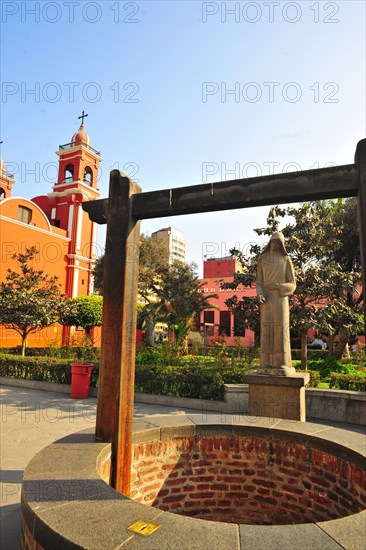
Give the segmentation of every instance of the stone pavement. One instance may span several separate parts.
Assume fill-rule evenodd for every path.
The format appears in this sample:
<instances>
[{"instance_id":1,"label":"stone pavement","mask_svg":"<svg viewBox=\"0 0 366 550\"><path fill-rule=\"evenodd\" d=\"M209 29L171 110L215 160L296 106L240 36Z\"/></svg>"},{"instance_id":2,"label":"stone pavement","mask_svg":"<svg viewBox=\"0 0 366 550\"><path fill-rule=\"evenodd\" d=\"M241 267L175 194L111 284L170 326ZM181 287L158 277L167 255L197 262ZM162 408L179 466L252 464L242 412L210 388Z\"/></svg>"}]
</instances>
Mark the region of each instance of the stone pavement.
<instances>
[{"instance_id":1,"label":"stone pavement","mask_svg":"<svg viewBox=\"0 0 366 550\"><path fill-rule=\"evenodd\" d=\"M91 398L78 400L72 399L67 394L8 386L3 386L0 390L1 402L0 408L1 418L1 453L0 457L1 463L0 481L1 493L1 506L0 510L1 522L1 531L0 546L1 550L18 550L20 534L20 493L23 470L31 459L42 449L54 441L60 438L83 429L92 427L95 423L96 411L96 398ZM147 415L159 415L164 414L183 415L187 413L200 413L196 410L174 407L136 403L134 411L134 418L142 418ZM328 424L362 433L362 427L322 421L321 424Z\"/></svg>"},{"instance_id":2,"label":"stone pavement","mask_svg":"<svg viewBox=\"0 0 366 550\"><path fill-rule=\"evenodd\" d=\"M0 434L1 448L0 460L1 468L0 477L1 501L0 546L1 550L18 550L20 537L20 495L23 470L36 453L54 441L69 434L95 425L96 409L96 399L92 398L76 400L64 394L9 386L3 386L0 390L1 402L0 408L1 414ZM134 414L135 418L141 418L147 415L162 414L185 414L185 412L199 412L190 410L156 405L136 404Z\"/></svg>"}]
</instances>

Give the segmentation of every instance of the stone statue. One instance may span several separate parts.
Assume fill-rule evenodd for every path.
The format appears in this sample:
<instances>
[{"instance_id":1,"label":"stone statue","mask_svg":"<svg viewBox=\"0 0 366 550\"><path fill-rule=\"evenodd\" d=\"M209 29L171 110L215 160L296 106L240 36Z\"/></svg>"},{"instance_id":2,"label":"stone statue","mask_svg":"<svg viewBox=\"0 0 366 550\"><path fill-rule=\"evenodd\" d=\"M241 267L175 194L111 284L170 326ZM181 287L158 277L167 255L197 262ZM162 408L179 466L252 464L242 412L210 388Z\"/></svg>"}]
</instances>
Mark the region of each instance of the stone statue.
<instances>
[{"instance_id":1,"label":"stone statue","mask_svg":"<svg viewBox=\"0 0 366 550\"><path fill-rule=\"evenodd\" d=\"M268 244L264 249L258 260L256 288L260 306L261 333L260 338L260 368L256 370L258 374L290 376L296 373L292 365L291 356L289 314L289 303L288 296L295 292L296 282L292 262L286 251L284 243L284 237L281 232L277 232L272 235Z\"/></svg>"}]
</instances>

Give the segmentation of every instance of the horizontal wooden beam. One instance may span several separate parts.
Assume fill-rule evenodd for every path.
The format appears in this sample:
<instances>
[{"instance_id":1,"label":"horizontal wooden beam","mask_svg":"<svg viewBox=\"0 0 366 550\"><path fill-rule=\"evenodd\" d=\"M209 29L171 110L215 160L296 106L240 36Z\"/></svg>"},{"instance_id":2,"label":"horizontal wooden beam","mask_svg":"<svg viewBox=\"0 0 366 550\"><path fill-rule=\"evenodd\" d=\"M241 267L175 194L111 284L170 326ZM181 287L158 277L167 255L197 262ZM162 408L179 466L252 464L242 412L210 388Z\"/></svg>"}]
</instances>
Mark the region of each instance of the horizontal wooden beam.
<instances>
[{"instance_id":1,"label":"horizontal wooden beam","mask_svg":"<svg viewBox=\"0 0 366 550\"><path fill-rule=\"evenodd\" d=\"M357 172L355 165L351 164L326 168L227 181L141 193L131 196L131 214L136 219L145 219L252 207L345 197L356 196L358 191ZM107 199L96 201L90 201L83 203L83 208L88 212L91 219L98 223L106 223Z\"/></svg>"},{"instance_id":2,"label":"horizontal wooden beam","mask_svg":"<svg viewBox=\"0 0 366 550\"><path fill-rule=\"evenodd\" d=\"M99 224L107 224L108 204L108 199L98 199L100 200L87 201L82 203L82 207L84 211L86 211L89 215L89 219ZM112 177L112 172L110 174Z\"/></svg>"}]
</instances>

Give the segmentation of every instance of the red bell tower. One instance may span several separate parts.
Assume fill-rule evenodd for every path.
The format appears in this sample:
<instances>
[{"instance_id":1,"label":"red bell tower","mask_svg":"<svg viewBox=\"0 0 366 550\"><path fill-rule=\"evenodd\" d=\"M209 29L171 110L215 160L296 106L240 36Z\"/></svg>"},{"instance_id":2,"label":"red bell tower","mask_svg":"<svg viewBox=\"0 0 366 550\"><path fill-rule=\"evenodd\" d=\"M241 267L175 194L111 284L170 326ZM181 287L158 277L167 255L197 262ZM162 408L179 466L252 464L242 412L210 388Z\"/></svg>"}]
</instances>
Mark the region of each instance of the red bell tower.
<instances>
[{"instance_id":1,"label":"red bell tower","mask_svg":"<svg viewBox=\"0 0 366 550\"><path fill-rule=\"evenodd\" d=\"M81 204L85 201L100 199L100 193L98 187L98 172L99 164L102 160L100 152L91 147L89 137L85 130L83 122L87 115L83 112L81 116L82 122L69 143L61 145L56 153L59 157L59 167L57 183L53 187L53 192L48 194L49 204L49 217L51 225L66 231L67 236L70 240L67 255L67 270L65 290L68 297L75 297L81 295L87 295L93 292L91 274L96 257L97 224L91 221L87 213L82 210Z\"/></svg>"}]
</instances>

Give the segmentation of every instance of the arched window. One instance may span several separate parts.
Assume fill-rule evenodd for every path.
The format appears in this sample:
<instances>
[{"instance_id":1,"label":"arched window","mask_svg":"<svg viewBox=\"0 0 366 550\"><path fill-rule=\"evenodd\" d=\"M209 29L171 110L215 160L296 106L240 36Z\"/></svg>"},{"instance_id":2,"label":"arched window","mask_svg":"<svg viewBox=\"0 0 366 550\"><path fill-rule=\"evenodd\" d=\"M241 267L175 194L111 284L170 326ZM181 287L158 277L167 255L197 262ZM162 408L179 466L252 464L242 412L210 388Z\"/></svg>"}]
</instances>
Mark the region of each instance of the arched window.
<instances>
[{"instance_id":1,"label":"arched window","mask_svg":"<svg viewBox=\"0 0 366 550\"><path fill-rule=\"evenodd\" d=\"M84 172L84 183L86 183L91 186L93 182L93 174L91 168L88 166L86 166Z\"/></svg>"},{"instance_id":2,"label":"arched window","mask_svg":"<svg viewBox=\"0 0 366 550\"><path fill-rule=\"evenodd\" d=\"M69 182L73 181L74 175L74 167L72 164L68 164L65 169L65 173L64 182Z\"/></svg>"},{"instance_id":3,"label":"arched window","mask_svg":"<svg viewBox=\"0 0 366 550\"><path fill-rule=\"evenodd\" d=\"M5 191L4 189L0 187L0 200L5 198Z\"/></svg>"}]
</instances>

